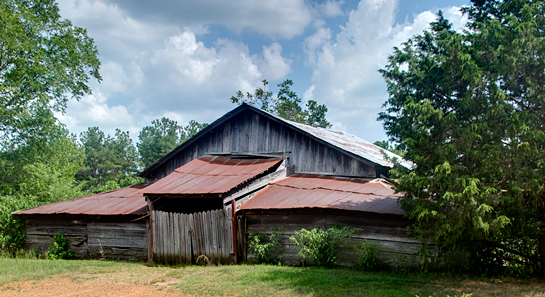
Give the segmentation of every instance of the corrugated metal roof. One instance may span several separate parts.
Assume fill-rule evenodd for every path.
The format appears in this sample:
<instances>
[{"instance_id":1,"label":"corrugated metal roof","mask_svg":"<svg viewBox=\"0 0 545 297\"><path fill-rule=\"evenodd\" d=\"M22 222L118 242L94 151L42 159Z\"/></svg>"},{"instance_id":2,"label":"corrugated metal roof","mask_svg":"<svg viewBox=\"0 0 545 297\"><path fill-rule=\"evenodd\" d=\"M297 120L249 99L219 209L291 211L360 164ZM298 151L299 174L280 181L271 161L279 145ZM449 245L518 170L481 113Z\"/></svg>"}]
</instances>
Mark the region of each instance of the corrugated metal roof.
<instances>
[{"instance_id":1,"label":"corrugated metal roof","mask_svg":"<svg viewBox=\"0 0 545 297\"><path fill-rule=\"evenodd\" d=\"M379 213L401 215L405 214L397 202L401 195L395 193L389 184L379 179L369 181L353 178L337 178L314 175L294 175L271 183L249 200L242 204L239 208L244 210L257 209L283 209L306 208L326 208L361 211Z\"/></svg>"},{"instance_id":2,"label":"corrugated metal roof","mask_svg":"<svg viewBox=\"0 0 545 297\"><path fill-rule=\"evenodd\" d=\"M147 214L146 208L147 204L144 197L139 191L145 188L146 184L139 184L80 198L52 203L43 205L29 209L14 212L13 214L74 214L97 215L143 215Z\"/></svg>"},{"instance_id":3,"label":"corrugated metal roof","mask_svg":"<svg viewBox=\"0 0 545 297\"><path fill-rule=\"evenodd\" d=\"M260 174L265 172L283 160L279 158L253 159L241 159L219 156L205 156L194 160L178 168L167 176L150 185L141 191L145 195L182 195L205 194L220 194L225 193Z\"/></svg>"},{"instance_id":4,"label":"corrugated metal roof","mask_svg":"<svg viewBox=\"0 0 545 297\"><path fill-rule=\"evenodd\" d=\"M412 163L395 154L356 136L343 132L313 126L285 119L276 115L260 110L261 111L277 119L306 132L311 135L330 144L375 163L387 167L393 167L392 159L396 159L403 166L410 169L413 165Z\"/></svg>"}]
</instances>

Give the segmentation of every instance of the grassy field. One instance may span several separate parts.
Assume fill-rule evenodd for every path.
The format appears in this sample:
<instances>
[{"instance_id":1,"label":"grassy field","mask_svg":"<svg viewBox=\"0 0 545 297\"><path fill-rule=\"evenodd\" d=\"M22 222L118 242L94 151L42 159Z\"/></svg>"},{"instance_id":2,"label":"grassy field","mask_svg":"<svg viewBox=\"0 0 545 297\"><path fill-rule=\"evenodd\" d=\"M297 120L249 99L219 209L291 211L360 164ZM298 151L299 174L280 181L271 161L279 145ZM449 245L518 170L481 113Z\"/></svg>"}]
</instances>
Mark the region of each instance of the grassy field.
<instances>
[{"instance_id":1,"label":"grassy field","mask_svg":"<svg viewBox=\"0 0 545 297\"><path fill-rule=\"evenodd\" d=\"M44 260L0 258L0 285L23 280L39 281L51 278L66 277L79 282L106 282L148 285L163 290L185 293L190 295L269 296L361 296L452 296L493 296L545 296L545 281L536 279L524 280L456 277L433 274L390 272L361 272L353 270L259 265L215 266L206 267L198 266L148 266L143 264L101 261L84 261Z\"/></svg>"}]
</instances>

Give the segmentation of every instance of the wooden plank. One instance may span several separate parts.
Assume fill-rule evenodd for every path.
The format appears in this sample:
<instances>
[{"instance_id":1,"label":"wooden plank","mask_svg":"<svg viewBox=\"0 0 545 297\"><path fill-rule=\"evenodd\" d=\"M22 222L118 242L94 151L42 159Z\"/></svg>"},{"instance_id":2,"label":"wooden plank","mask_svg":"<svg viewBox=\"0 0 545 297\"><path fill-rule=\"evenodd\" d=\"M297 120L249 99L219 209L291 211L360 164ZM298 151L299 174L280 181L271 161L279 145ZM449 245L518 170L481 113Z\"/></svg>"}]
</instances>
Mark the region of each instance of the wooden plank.
<instances>
[{"instance_id":1,"label":"wooden plank","mask_svg":"<svg viewBox=\"0 0 545 297\"><path fill-rule=\"evenodd\" d=\"M175 245L173 233L173 213L169 212L168 211L167 223L169 227L168 230L169 234L168 239L168 262L171 264L175 263L174 262L174 253Z\"/></svg>"},{"instance_id":2,"label":"wooden plank","mask_svg":"<svg viewBox=\"0 0 545 297\"><path fill-rule=\"evenodd\" d=\"M183 214L177 214L176 218L178 223L178 231L177 229L179 240L179 255L178 260L179 258L179 263L186 263L185 258L185 246L184 227L185 227L183 223Z\"/></svg>"},{"instance_id":3,"label":"wooden plank","mask_svg":"<svg viewBox=\"0 0 545 297\"><path fill-rule=\"evenodd\" d=\"M168 263L168 217L168 213L166 212L162 212L162 227L163 239L162 237L163 243L163 259L164 263Z\"/></svg>"},{"instance_id":4,"label":"wooden plank","mask_svg":"<svg viewBox=\"0 0 545 297\"><path fill-rule=\"evenodd\" d=\"M217 227L218 227L219 222L218 220L219 210L216 210L211 212L211 221L212 241L212 245L213 243L212 249L212 253L214 254L213 258L221 259L221 257L219 251L219 243L218 239L219 237L218 235L219 231Z\"/></svg>"},{"instance_id":5,"label":"wooden plank","mask_svg":"<svg viewBox=\"0 0 545 297\"><path fill-rule=\"evenodd\" d=\"M173 226L174 248L174 262L177 264L181 262L180 255L180 228L179 224L178 215L177 213L173 213L173 218L172 223L173 221Z\"/></svg>"},{"instance_id":6,"label":"wooden plank","mask_svg":"<svg viewBox=\"0 0 545 297\"><path fill-rule=\"evenodd\" d=\"M183 219L182 219L184 226L184 251L185 263L190 264L191 264L191 221L190 223L191 218L190 215L186 214L182 214Z\"/></svg>"},{"instance_id":7,"label":"wooden plank","mask_svg":"<svg viewBox=\"0 0 545 297\"><path fill-rule=\"evenodd\" d=\"M189 241L188 245L190 249L190 255L189 253L191 263L194 263L194 251L193 249L195 245L194 244L194 231L195 233L194 219L193 214L189 214L188 218L189 226L189 237L190 243Z\"/></svg>"},{"instance_id":8,"label":"wooden plank","mask_svg":"<svg viewBox=\"0 0 545 297\"><path fill-rule=\"evenodd\" d=\"M162 213L161 211L157 211L157 248L158 262L161 263L163 262L163 235L164 237L162 226L163 226L162 217Z\"/></svg>"}]
</instances>

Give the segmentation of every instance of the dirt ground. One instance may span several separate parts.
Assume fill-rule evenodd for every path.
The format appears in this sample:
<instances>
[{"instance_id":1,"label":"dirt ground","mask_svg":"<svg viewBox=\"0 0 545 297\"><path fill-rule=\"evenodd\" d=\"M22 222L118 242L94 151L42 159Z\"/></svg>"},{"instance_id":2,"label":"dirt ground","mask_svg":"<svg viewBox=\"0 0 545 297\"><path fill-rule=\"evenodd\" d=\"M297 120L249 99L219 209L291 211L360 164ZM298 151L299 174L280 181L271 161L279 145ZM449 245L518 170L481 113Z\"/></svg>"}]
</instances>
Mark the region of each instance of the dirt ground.
<instances>
[{"instance_id":1,"label":"dirt ground","mask_svg":"<svg viewBox=\"0 0 545 297\"><path fill-rule=\"evenodd\" d=\"M95 282L87 282L75 281L68 278L54 278L41 281L23 281L10 283L0 286L0 296L12 296L16 297L29 296L36 297L63 296L88 296L92 297L115 296L163 296L167 297L182 296L189 296L178 293L168 292L162 284L147 285L143 285L123 283Z\"/></svg>"}]
</instances>

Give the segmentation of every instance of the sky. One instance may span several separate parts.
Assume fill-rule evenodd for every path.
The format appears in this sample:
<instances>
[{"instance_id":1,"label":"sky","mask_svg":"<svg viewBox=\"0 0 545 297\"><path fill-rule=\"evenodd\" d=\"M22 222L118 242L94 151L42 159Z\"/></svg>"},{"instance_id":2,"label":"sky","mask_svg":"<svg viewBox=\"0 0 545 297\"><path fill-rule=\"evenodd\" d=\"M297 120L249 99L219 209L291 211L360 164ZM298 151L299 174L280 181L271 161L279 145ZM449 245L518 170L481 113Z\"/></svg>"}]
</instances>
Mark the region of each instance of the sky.
<instances>
[{"instance_id":1,"label":"sky","mask_svg":"<svg viewBox=\"0 0 545 297\"><path fill-rule=\"evenodd\" d=\"M185 126L190 120L210 123L237 106L229 100L237 91L252 92L266 79L272 92L278 91L277 84L288 78L294 81L293 89L303 101L314 100L328 107L327 119L333 124L332 129L352 134L371 142L387 139L386 133L376 118L388 96L386 85L378 70L384 67L394 47L426 29L440 8L457 29L461 29L467 20L459 11L460 7L470 3L464 0L384 0L338 1L270 0L266 1L244 0L229 1L213 0L188 1L160 0L58 0L61 16L71 20L74 25L85 28L96 44L101 62L102 82L91 81L92 94L77 100L69 101L66 112L56 116L76 135L94 125L112 136L116 128L129 132L135 143L142 127L150 125L152 120L167 117Z\"/></svg>"}]
</instances>

